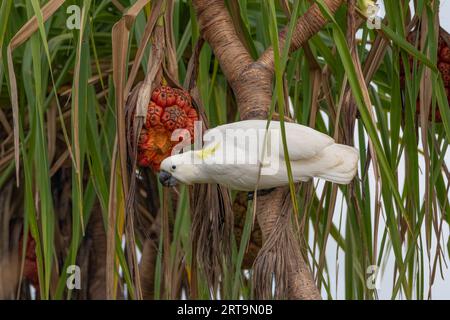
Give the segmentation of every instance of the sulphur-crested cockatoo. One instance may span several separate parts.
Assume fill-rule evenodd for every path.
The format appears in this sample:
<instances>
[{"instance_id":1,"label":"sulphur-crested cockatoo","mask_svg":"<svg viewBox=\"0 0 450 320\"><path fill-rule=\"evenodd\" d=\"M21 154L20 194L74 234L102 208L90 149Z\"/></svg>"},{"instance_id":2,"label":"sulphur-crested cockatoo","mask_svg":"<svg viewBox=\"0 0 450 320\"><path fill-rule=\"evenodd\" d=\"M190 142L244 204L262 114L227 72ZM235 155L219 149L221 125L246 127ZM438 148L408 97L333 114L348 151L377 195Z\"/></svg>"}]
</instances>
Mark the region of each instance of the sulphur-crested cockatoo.
<instances>
[{"instance_id":1,"label":"sulphur-crested cockatoo","mask_svg":"<svg viewBox=\"0 0 450 320\"><path fill-rule=\"evenodd\" d=\"M256 187L260 189L269 189L289 184L288 174L281 134L280 122L272 120L266 132L267 120L247 120L224 125L208 130L203 137L204 145L202 149L189 151L168 157L161 163L160 180L164 186L173 186L178 181L189 185L197 183L217 183L236 190L249 191L254 191ZM306 181L314 177L320 178L339 184L348 184L353 178L357 172L358 152L356 148L336 143L331 137L305 126L293 123L285 123L286 145L294 182Z\"/></svg>"}]
</instances>

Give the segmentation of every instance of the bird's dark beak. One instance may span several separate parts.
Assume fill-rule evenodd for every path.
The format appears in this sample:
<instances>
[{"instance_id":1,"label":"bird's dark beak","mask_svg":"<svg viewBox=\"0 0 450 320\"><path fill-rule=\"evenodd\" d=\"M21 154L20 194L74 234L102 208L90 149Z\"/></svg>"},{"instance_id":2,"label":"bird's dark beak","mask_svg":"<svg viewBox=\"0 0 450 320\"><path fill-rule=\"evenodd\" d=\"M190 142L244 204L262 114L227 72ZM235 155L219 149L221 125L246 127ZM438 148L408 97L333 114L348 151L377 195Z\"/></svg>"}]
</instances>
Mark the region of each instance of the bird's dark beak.
<instances>
[{"instance_id":1,"label":"bird's dark beak","mask_svg":"<svg viewBox=\"0 0 450 320\"><path fill-rule=\"evenodd\" d=\"M178 182L169 172L162 170L159 174L159 180L163 186L167 187L171 187L175 186Z\"/></svg>"}]
</instances>

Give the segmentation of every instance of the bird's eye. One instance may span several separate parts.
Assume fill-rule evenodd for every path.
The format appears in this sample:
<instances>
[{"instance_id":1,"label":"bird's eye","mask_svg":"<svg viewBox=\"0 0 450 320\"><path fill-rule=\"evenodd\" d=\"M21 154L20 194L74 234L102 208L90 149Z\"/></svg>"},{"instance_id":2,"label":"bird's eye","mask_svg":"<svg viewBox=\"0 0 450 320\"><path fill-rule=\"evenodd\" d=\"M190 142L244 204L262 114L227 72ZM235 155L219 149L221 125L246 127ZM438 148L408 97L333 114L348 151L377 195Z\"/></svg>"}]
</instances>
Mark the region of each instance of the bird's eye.
<instances>
[{"instance_id":1,"label":"bird's eye","mask_svg":"<svg viewBox=\"0 0 450 320\"><path fill-rule=\"evenodd\" d=\"M175 170L176 169L176 165L172 165L172 170Z\"/></svg>"}]
</instances>

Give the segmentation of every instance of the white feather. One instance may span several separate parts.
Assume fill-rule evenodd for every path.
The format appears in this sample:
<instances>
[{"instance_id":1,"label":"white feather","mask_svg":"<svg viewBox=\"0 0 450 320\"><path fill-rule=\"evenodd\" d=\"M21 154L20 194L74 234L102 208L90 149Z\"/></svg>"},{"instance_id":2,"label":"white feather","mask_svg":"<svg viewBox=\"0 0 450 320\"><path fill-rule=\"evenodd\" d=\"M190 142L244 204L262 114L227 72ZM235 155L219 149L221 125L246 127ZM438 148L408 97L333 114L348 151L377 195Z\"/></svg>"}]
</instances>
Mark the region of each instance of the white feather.
<instances>
[{"instance_id":1,"label":"white feather","mask_svg":"<svg viewBox=\"0 0 450 320\"><path fill-rule=\"evenodd\" d=\"M161 169L172 173L175 178L187 184L200 183L216 183L224 185L236 190L252 191L258 183L258 189L266 189L285 185L289 183L288 175L281 141L280 126L279 121L271 121L270 129L274 129L270 134L270 139L266 142L268 148L274 141L279 143L279 150L261 159L261 152L264 140L254 135L250 129L265 130L267 121L261 120L249 120L223 125L207 131L204 137L206 143L202 150L189 152L167 158L161 163ZM352 147L335 143L331 137L310 128L294 123L286 123L286 135L288 152L293 176L295 182L306 181L314 177L321 178L335 183L346 184L350 182L356 174L359 155L357 149ZM276 168L275 173L260 175L260 166L262 162L263 167L272 166ZM228 161L227 155L232 154L236 161Z\"/></svg>"},{"instance_id":2,"label":"white feather","mask_svg":"<svg viewBox=\"0 0 450 320\"><path fill-rule=\"evenodd\" d=\"M285 122L286 141L290 160L308 159L316 155L326 147L334 143L334 139L320 132L308 127L298 124ZM210 137L221 135L230 138L230 136L240 131L245 133L251 130L256 130L263 132L267 126L267 120L246 120L222 125L206 131L204 138L206 141ZM284 159L284 154L282 146L281 126L279 121L270 121L269 130L273 129L279 133L278 136L279 153L280 157ZM243 147L239 143L236 147ZM238 143L244 141L238 139ZM208 147L207 143L204 147ZM260 144L262 141L260 138Z\"/></svg>"}]
</instances>

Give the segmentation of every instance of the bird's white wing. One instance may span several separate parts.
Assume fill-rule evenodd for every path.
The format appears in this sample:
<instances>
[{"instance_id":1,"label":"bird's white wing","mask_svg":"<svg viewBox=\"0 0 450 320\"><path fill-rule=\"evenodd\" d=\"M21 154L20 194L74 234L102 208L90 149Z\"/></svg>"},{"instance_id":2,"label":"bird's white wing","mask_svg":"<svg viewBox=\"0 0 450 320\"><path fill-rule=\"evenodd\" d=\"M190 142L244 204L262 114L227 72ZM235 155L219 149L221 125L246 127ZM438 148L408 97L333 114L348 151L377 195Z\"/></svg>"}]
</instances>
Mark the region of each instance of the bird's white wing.
<instances>
[{"instance_id":1,"label":"bird's white wing","mask_svg":"<svg viewBox=\"0 0 450 320\"><path fill-rule=\"evenodd\" d=\"M328 146L334 143L334 139L320 132L308 127L299 124L285 122L286 134L286 139L289 157L291 161L306 159L313 157L319 153ZM204 134L205 142L205 148L213 146L217 141L217 137L221 136L228 139L236 139L237 146L242 149L248 148L242 144L251 144L255 141L254 129L259 133L264 132L267 124L267 120L246 120L223 125L209 130ZM277 138L279 156L284 159L284 153L280 125L280 121L271 121L269 128L270 130L270 139ZM259 138L259 143L261 143L263 139ZM246 137L249 139L242 139Z\"/></svg>"}]
</instances>

